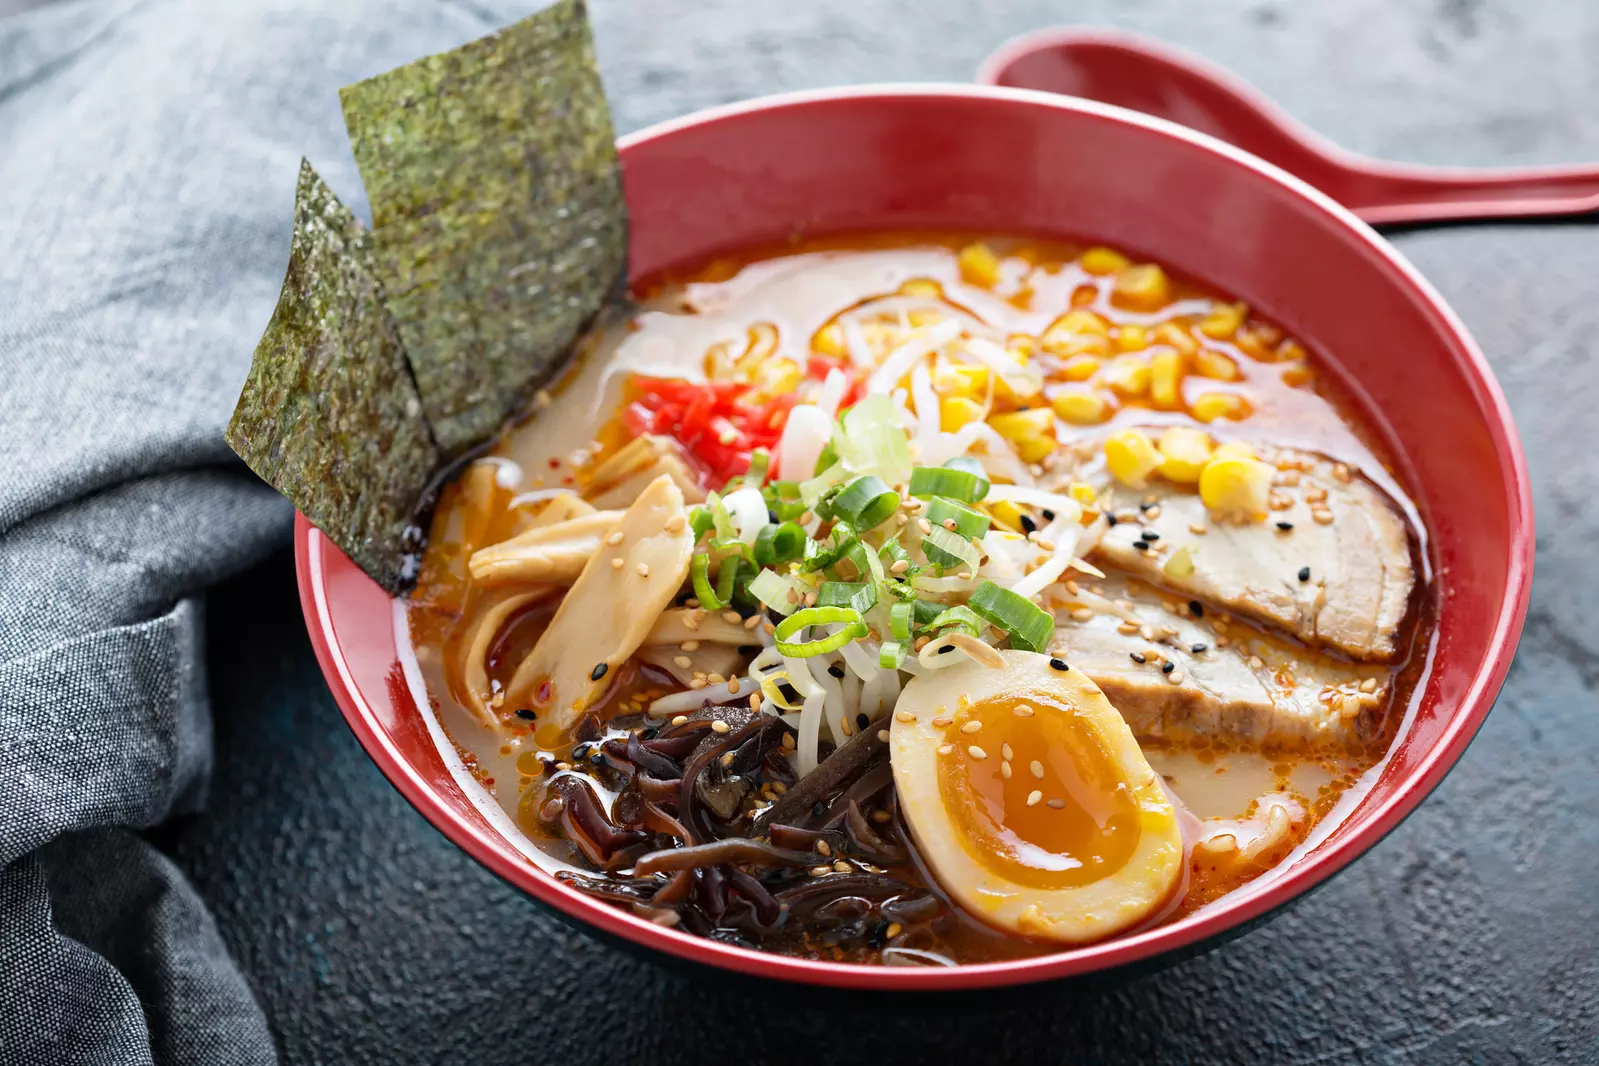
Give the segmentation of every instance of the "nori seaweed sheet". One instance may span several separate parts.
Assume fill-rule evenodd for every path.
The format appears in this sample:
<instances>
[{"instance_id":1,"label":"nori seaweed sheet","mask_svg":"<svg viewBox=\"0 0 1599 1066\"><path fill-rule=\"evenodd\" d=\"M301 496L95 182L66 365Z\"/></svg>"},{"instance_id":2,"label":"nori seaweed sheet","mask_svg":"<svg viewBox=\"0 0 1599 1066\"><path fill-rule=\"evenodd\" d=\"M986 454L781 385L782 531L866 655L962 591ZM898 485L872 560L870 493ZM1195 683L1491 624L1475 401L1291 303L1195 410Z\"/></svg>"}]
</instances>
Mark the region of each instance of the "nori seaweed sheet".
<instances>
[{"instance_id":1,"label":"nori seaweed sheet","mask_svg":"<svg viewBox=\"0 0 1599 1066\"><path fill-rule=\"evenodd\" d=\"M628 228L613 133L582 0L561 0L540 13L480 40L345 88L341 93L348 131L372 207L379 275L436 440L449 459L492 437L559 368L572 344L607 299L623 293Z\"/></svg>"},{"instance_id":2,"label":"nori seaweed sheet","mask_svg":"<svg viewBox=\"0 0 1599 1066\"><path fill-rule=\"evenodd\" d=\"M301 162L289 265L276 308L258 347L239 402L225 434L230 445L256 473L280 491L369 574L395 595L404 590L407 535L423 490L441 463L400 339L386 307L375 266L370 234L322 181L306 160Z\"/></svg>"}]
</instances>

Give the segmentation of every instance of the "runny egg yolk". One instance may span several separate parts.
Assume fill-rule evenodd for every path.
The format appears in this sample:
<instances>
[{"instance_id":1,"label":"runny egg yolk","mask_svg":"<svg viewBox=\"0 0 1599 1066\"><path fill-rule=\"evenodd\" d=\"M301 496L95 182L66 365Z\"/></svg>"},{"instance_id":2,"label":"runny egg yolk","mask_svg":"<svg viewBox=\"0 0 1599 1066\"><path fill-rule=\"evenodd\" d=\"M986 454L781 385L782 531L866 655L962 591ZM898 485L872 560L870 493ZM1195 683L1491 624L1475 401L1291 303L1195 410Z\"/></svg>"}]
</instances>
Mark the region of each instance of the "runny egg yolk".
<instances>
[{"instance_id":1,"label":"runny egg yolk","mask_svg":"<svg viewBox=\"0 0 1599 1066\"><path fill-rule=\"evenodd\" d=\"M1090 716L1045 693L1033 691L965 704L951 715L938 751L938 779L942 801L960 830L965 847L981 865L1019 885L1044 890L1083 886L1111 875L1123 867L1138 847L1141 821L1138 803Z\"/></svg>"}]
</instances>

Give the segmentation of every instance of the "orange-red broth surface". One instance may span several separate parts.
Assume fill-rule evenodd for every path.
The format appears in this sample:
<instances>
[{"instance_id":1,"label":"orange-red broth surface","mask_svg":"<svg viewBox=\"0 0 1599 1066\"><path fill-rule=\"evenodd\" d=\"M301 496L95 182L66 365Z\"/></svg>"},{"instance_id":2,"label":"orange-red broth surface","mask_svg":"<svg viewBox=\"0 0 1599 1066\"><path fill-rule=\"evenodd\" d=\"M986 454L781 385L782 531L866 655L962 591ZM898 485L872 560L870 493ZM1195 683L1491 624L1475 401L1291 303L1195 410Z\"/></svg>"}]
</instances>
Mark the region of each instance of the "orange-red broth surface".
<instances>
[{"instance_id":1,"label":"orange-red broth surface","mask_svg":"<svg viewBox=\"0 0 1599 1066\"><path fill-rule=\"evenodd\" d=\"M886 297L884 315L863 330L879 359L941 302L953 305L1005 331L1008 349L1025 357L1046 378L1043 394L1026 397L960 372L935 375L943 429L955 429L984 411L1022 460L1043 470L1070 445L1125 425L1196 425L1217 438L1261 440L1362 459L1363 470L1386 471L1381 443L1303 345L1238 301L1105 247L937 234L900 234L807 243L773 253L718 259L685 276L658 279L636 293L639 313L591 339L573 369L486 458L473 464L442 494L409 613L412 637L434 711L469 768L555 869L587 868L580 853L537 813L551 768L570 768L579 739L518 717L511 706L495 706L501 728L487 729L467 708L462 662L477 630L509 593L473 588L464 564L473 551L513 536L556 492L585 489L585 473L640 432L668 432L674 427L704 487L715 488L748 467L750 449L772 445L794 400L836 368L850 369L839 313ZM1258 813L1253 798L1272 791L1296 798L1305 816L1284 839L1247 863L1213 862L1196 850L1184 896L1163 918L1172 921L1268 871L1308 837L1388 749L1412 692L1421 656L1410 653L1394 666L1374 740L1360 750L1294 753L1143 742L1146 757L1195 816L1246 820ZM907 942L963 963L1058 951L1059 947L992 930L950 903L919 863L888 872L938 893L956 913L934 943ZM493 636L487 671L491 705L553 614L556 600L546 598L509 614ZM682 687L659 670L633 662L617 673L595 718L602 736L610 723L633 724L650 700ZM795 930L763 948L840 961L876 961L877 948L844 949ZM691 413L674 391L673 375L689 369L725 386ZM1417 644L1432 606L1425 596L1411 615L1405 648ZM845 404L860 393L856 374Z\"/></svg>"}]
</instances>

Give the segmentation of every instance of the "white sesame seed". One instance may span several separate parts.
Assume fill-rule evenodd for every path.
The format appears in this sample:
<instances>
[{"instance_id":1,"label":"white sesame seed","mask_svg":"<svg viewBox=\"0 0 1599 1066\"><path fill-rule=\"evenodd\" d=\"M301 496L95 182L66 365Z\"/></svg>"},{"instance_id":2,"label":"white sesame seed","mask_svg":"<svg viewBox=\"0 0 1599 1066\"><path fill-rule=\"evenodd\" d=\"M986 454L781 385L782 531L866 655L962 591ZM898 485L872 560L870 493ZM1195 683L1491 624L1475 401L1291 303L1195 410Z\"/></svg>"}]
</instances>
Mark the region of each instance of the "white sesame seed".
<instances>
[{"instance_id":1,"label":"white sesame seed","mask_svg":"<svg viewBox=\"0 0 1599 1066\"><path fill-rule=\"evenodd\" d=\"M1012 764L1008 761L1003 761L1001 765L1001 775L1003 779L1008 780L1012 778Z\"/></svg>"},{"instance_id":2,"label":"white sesame seed","mask_svg":"<svg viewBox=\"0 0 1599 1066\"><path fill-rule=\"evenodd\" d=\"M1092 609L1085 607L1079 607L1074 609L1070 612L1070 616L1074 621L1085 622L1092 620L1094 613Z\"/></svg>"},{"instance_id":3,"label":"white sesame seed","mask_svg":"<svg viewBox=\"0 0 1599 1066\"><path fill-rule=\"evenodd\" d=\"M934 718L931 724L936 727L942 728L951 725L953 720L950 716L941 715Z\"/></svg>"},{"instance_id":4,"label":"white sesame seed","mask_svg":"<svg viewBox=\"0 0 1599 1066\"><path fill-rule=\"evenodd\" d=\"M1033 708L1026 704L1018 704L1014 709L1014 713L1018 716L1023 718L1032 717L1035 713Z\"/></svg>"},{"instance_id":5,"label":"white sesame seed","mask_svg":"<svg viewBox=\"0 0 1599 1066\"><path fill-rule=\"evenodd\" d=\"M623 542L624 534L622 530L614 530L606 536L605 541L606 545L614 546L619 545Z\"/></svg>"},{"instance_id":6,"label":"white sesame seed","mask_svg":"<svg viewBox=\"0 0 1599 1066\"><path fill-rule=\"evenodd\" d=\"M649 566L645 563L641 562L637 564L636 569L637 574L641 577L647 578L649 575Z\"/></svg>"},{"instance_id":7,"label":"white sesame seed","mask_svg":"<svg viewBox=\"0 0 1599 1066\"><path fill-rule=\"evenodd\" d=\"M1066 805L1065 799L1055 798L1048 801L1046 805L1054 809L1063 809Z\"/></svg>"},{"instance_id":8,"label":"white sesame seed","mask_svg":"<svg viewBox=\"0 0 1599 1066\"><path fill-rule=\"evenodd\" d=\"M852 869L849 864L841 860L838 860L833 865L834 872L847 873Z\"/></svg>"},{"instance_id":9,"label":"white sesame seed","mask_svg":"<svg viewBox=\"0 0 1599 1066\"><path fill-rule=\"evenodd\" d=\"M976 733L982 729L982 722L975 720L964 723L961 727L961 732L969 734Z\"/></svg>"},{"instance_id":10,"label":"white sesame seed","mask_svg":"<svg viewBox=\"0 0 1599 1066\"><path fill-rule=\"evenodd\" d=\"M948 755L954 751L954 746L951 744L942 744L937 749L937 753L940 755Z\"/></svg>"},{"instance_id":11,"label":"white sesame seed","mask_svg":"<svg viewBox=\"0 0 1599 1066\"><path fill-rule=\"evenodd\" d=\"M1032 790L1029 794L1026 801L1027 806L1030 807L1036 806L1043 799L1042 792L1038 790Z\"/></svg>"},{"instance_id":12,"label":"white sesame seed","mask_svg":"<svg viewBox=\"0 0 1599 1066\"><path fill-rule=\"evenodd\" d=\"M713 721L711 727L713 731L720 734L724 734L729 732L731 728L726 721L718 719Z\"/></svg>"},{"instance_id":13,"label":"white sesame seed","mask_svg":"<svg viewBox=\"0 0 1599 1066\"><path fill-rule=\"evenodd\" d=\"M825 856L831 856L832 852L831 847L825 839L817 839L814 844L814 850Z\"/></svg>"},{"instance_id":14,"label":"white sesame seed","mask_svg":"<svg viewBox=\"0 0 1599 1066\"><path fill-rule=\"evenodd\" d=\"M680 655L673 658L673 662L678 666L686 669L692 667L692 659L686 655Z\"/></svg>"},{"instance_id":15,"label":"white sesame seed","mask_svg":"<svg viewBox=\"0 0 1599 1066\"><path fill-rule=\"evenodd\" d=\"M731 624L738 624L744 621L742 617L737 611L725 611L722 616L723 620Z\"/></svg>"},{"instance_id":16,"label":"white sesame seed","mask_svg":"<svg viewBox=\"0 0 1599 1066\"><path fill-rule=\"evenodd\" d=\"M621 569L625 564L624 560L620 557L613 557L611 560L611 566L615 569Z\"/></svg>"},{"instance_id":17,"label":"white sesame seed","mask_svg":"<svg viewBox=\"0 0 1599 1066\"><path fill-rule=\"evenodd\" d=\"M670 724L674 726L680 726L686 723L688 719L686 715L677 715L671 719Z\"/></svg>"},{"instance_id":18,"label":"white sesame seed","mask_svg":"<svg viewBox=\"0 0 1599 1066\"><path fill-rule=\"evenodd\" d=\"M900 710L895 713L896 720L908 724L914 723L918 720L913 713L904 710Z\"/></svg>"},{"instance_id":19,"label":"white sesame seed","mask_svg":"<svg viewBox=\"0 0 1599 1066\"><path fill-rule=\"evenodd\" d=\"M1001 753L1003 758L1007 760L1014 759L1014 752L1011 746L1007 743L1003 743L1001 747Z\"/></svg>"},{"instance_id":20,"label":"white sesame seed","mask_svg":"<svg viewBox=\"0 0 1599 1066\"><path fill-rule=\"evenodd\" d=\"M981 760L986 759L987 754L980 746L972 745L967 748L967 752L970 757L976 760Z\"/></svg>"},{"instance_id":21,"label":"white sesame seed","mask_svg":"<svg viewBox=\"0 0 1599 1066\"><path fill-rule=\"evenodd\" d=\"M679 532L685 527L686 523L684 516L679 514L669 518L664 525L664 529L668 532L673 533Z\"/></svg>"},{"instance_id":22,"label":"white sesame seed","mask_svg":"<svg viewBox=\"0 0 1599 1066\"><path fill-rule=\"evenodd\" d=\"M1044 775L1044 768L1041 761L1035 760L1030 763L1029 768L1032 775L1038 779L1043 779Z\"/></svg>"}]
</instances>

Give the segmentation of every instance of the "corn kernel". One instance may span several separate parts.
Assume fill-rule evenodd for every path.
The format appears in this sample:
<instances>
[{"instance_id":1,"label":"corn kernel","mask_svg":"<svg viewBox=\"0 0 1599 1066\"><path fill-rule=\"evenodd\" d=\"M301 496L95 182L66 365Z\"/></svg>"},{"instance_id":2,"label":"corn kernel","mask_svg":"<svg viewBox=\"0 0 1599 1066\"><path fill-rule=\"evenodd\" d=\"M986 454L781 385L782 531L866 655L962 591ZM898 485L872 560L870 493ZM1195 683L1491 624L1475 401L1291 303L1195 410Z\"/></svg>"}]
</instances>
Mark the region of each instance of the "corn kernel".
<instances>
[{"instance_id":1,"label":"corn kernel","mask_svg":"<svg viewBox=\"0 0 1599 1066\"><path fill-rule=\"evenodd\" d=\"M1156 327L1152 341L1172 346L1187 356L1193 356L1199 349L1199 343L1188 331L1178 324L1169 322Z\"/></svg>"},{"instance_id":2,"label":"corn kernel","mask_svg":"<svg viewBox=\"0 0 1599 1066\"><path fill-rule=\"evenodd\" d=\"M1194 400L1190 410L1193 417L1202 422L1209 423L1218 419L1241 420L1249 416L1252 411L1251 404L1242 396L1231 393L1208 392L1202 394Z\"/></svg>"},{"instance_id":3,"label":"corn kernel","mask_svg":"<svg viewBox=\"0 0 1599 1066\"><path fill-rule=\"evenodd\" d=\"M997 256L983 243L972 243L962 249L958 257L958 265L962 279L971 284L986 288L992 288L999 280L1000 262Z\"/></svg>"},{"instance_id":4,"label":"corn kernel","mask_svg":"<svg viewBox=\"0 0 1599 1066\"><path fill-rule=\"evenodd\" d=\"M1088 380L1100 369L1101 361L1098 357L1084 352L1067 357L1061 366L1059 373L1067 381L1079 382Z\"/></svg>"},{"instance_id":5,"label":"corn kernel","mask_svg":"<svg viewBox=\"0 0 1599 1066\"><path fill-rule=\"evenodd\" d=\"M1282 381L1290 387L1299 388L1309 385L1314 380L1314 373L1312 369L1303 363L1294 363L1285 368L1282 373Z\"/></svg>"},{"instance_id":6,"label":"corn kernel","mask_svg":"<svg viewBox=\"0 0 1599 1066\"><path fill-rule=\"evenodd\" d=\"M1183 374L1183 355L1177 351L1169 348L1155 351L1150 358L1150 370L1149 393L1152 403L1161 408L1171 409L1182 405L1181 382Z\"/></svg>"},{"instance_id":7,"label":"corn kernel","mask_svg":"<svg viewBox=\"0 0 1599 1066\"><path fill-rule=\"evenodd\" d=\"M906 280L900 287L899 292L904 295L917 297L941 299L943 295L943 289L939 282L930 278L919 277Z\"/></svg>"},{"instance_id":8,"label":"corn kernel","mask_svg":"<svg viewBox=\"0 0 1599 1066\"><path fill-rule=\"evenodd\" d=\"M753 381L755 387L754 398L758 400L769 399L794 392L799 387L802 377L799 366L790 359L782 358L773 358L765 361L756 370Z\"/></svg>"},{"instance_id":9,"label":"corn kernel","mask_svg":"<svg viewBox=\"0 0 1599 1066\"><path fill-rule=\"evenodd\" d=\"M1224 353L1208 348L1200 348L1192 357L1194 370L1198 375L1216 380L1229 381L1237 380L1242 377L1235 361Z\"/></svg>"},{"instance_id":10,"label":"corn kernel","mask_svg":"<svg viewBox=\"0 0 1599 1066\"><path fill-rule=\"evenodd\" d=\"M1026 462L1037 462L1054 450L1054 423L1052 411L1047 408L1035 408L991 416L988 422L998 433L1017 448L1018 455Z\"/></svg>"},{"instance_id":11,"label":"corn kernel","mask_svg":"<svg viewBox=\"0 0 1599 1066\"><path fill-rule=\"evenodd\" d=\"M1247 442L1239 440L1232 440L1220 444L1213 450L1211 458L1215 460L1227 458L1242 458L1251 459L1256 458L1254 450Z\"/></svg>"},{"instance_id":12,"label":"corn kernel","mask_svg":"<svg viewBox=\"0 0 1599 1066\"><path fill-rule=\"evenodd\" d=\"M1099 378L1100 383L1111 389L1124 398L1136 398L1148 391L1150 384L1150 365L1143 357L1136 354L1124 354L1110 361L1103 369Z\"/></svg>"},{"instance_id":13,"label":"corn kernel","mask_svg":"<svg viewBox=\"0 0 1599 1066\"><path fill-rule=\"evenodd\" d=\"M1069 487L1068 492L1069 496L1085 508L1096 506L1098 501L1097 493L1091 484L1080 481L1074 481Z\"/></svg>"},{"instance_id":14,"label":"corn kernel","mask_svg":"<svg viewBox=\"0 0 1599 1066\"><path fill-rule=\"evenodd\" d=\"M1127 269L1130 265L1130 260L1120 253L1102 246L1096 246L1085 250L1080 259L1080 264L1083 270L1092 275L1108 275Z\"/></svg>"},{"instance_id":15,"label":"corn kernel","mask_svg":"<svg viewBox=\"0 0 1599 1066\"><path fill-rule=\"evenodd\" d=\"M811 343L812 349L818 353L837 358L846 358L847 350L841 325L834 321L822 327L813 335Z\"/></svg>"},{"instance_id":16,"label":"corn kernel","mask_svg":"<svg viewBox=\"0 0 1599 1066\"><path fill-rule=\"evenodd\" d=\"M1171 296L1170 283L1164 271L1157 264L1140 264L1129 268L1120 274L1113 288L1112 300L1119 305L1142 311L1154 311L1168 303Z\"/></svg>"},{"instance_id":17,"label":"corn kernel","mask_svg":"<svg viewBox=\"0 0 1599 1066\"><path fill-rule=\"evenodd\" d=\"M906 320L913 329L933 325L947 317L944 311L940 308L933 308L923 307L911 309L906 315Z\"/></svg>"},{"instance_id":18,"label":"corn kernel","mask_svg":"<svg viewBox=\"0 0 1599 1066\"><path fill-rule=\"evenodd\" d=\"M985 396L988 388L989 369L985 366L969 364L955 365L944 364L933 371L932 383L936 392L943 396L972 398Z\"/></svg>"},{"instance_id":19,"label":"corn kernel","mask_svg":"<svg viewBox=\"0 0 1599 1066\"><path fill-rule=\"evenodd\" d=\"M1083 387L1066 387L1057 392L1051 399L1051 405L1056 415L1066 422L1078 425L1095 425L1104 422L1114 412L1114 406L1102 393Z\"/></svg>"},{"instance_id":20,"label":"corn kernel","mask_svg":"<svg viewBox=\"0 0 1599 1066\"><path fill-rule=\"evenodd\" d=\"M1203 321L1196 327L1207 336L1216 339L1224 339L1232 336L1243 322L1248 312L1247 304L1240 302L1228 305L1216 305Z\"/></svg>"},{"instance_id":21,"label":"corn kernel","mask_svg":"<svg viewBox=\"0 0 1599 1066\"><path fill-rule=\"evenodd\" d=\"M1277 348L1275 354L1277 359L1281 361L1293 361L1304 362L1308 357L1308 353L1296 340L1286 339Z\"/></svg>"},{"instance_id":22,"label":"corn kernel","mask_svg":"<svg viewBox=\"0 0 1599 1066\"><path fill-rule=\"evenodd\" d=\"M994 393L995 399L1006 405L1022 406L1031 404L1041 396L1042 388L1042 379L1035 375L996 375Z\"/></svg>"},{"instance_id":23,"label":"corn kernel","mask_svg":"<svg viewBox=\"0 0 1599 1066\"><path fill-rule=\"evenodd\" d=\"M1148 333L1144 327L1137 325L1122 325L1117 329L1116 342L1118 347L1125 352L1139 351L1148 346Z\"/></svg>"},{"instance_id":24,"label":"corn kernel","mask_svg":"<svg viewBox=\"0 0 1599 1066\"><path fill-rule=\"evenodd\" d=\"M1024 363L1035 356L1038 350L1038 341L1030 335L1024 334L1013 334L1007 337L1005 348L1008 352L1019 361Z\"/></svg>"},{"instance_id":25,"label":"corn kernel","mask_svg":"<svg viewBox=\"0 0 1599 1066\"><path fill-rule=\"evenodd\" d=\"M988 512L997 523L1013 532L1020 532L1022 528L1021 521L1022 514L1020 510L1012 501L1002 500L987 505Z\"/></svg>"},{"instance_id":26,"label":"corn kernel","mask_svg":"<svg viewBox=\"0 0 1599 1066\"><path fill-rule=\"evenodd\" d=\"M1197 483L1205 464L1211 459L1212 447L1208 434L1191 427L1175 426L1166 430L1158 440L1157 446L1163 457L1159 470L1161 475L1172 481L1187 484Z\"/></svg>"},{"instance_id":27,"label":"corn kernel","mask_svg":"<svg viewBox=\"0 0 1599 1066\"><path fill-rule=\"evenodd\" d=\"M1255 459L1235 457L1214 458L1205 465L1199 479L1200 498L1211 511L1250 521L1262 521L1268 513L1268 499L1275 470L1271 465Z\"/></svg>"},{"instance_id":28,"label":"corn kernel","mask_svg":"<svg viewBox=\"0 0 1599 1066\"><path fill-rule=\"evenodd\" d=\"M977 401L963 396L948 396L940 399L939 405L940 417L940 428L946 432L955 432L967 425L982 418L983 408Z\"/></svg>"},{"instance_id":29,"label":"corn kernel","mask_svg":"<svg viewBox=\"0 0 1599 1066\"><path fill-rule=\"evenodd\" d=\"M1133 488L1144 488L1149 476L1156 471L1162 461L1162 455L1142 430L1128 429L1112 434L1105 442L1105 452L1107 467L1115 478Z\"/></svg>"}]
</instances>

